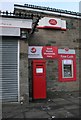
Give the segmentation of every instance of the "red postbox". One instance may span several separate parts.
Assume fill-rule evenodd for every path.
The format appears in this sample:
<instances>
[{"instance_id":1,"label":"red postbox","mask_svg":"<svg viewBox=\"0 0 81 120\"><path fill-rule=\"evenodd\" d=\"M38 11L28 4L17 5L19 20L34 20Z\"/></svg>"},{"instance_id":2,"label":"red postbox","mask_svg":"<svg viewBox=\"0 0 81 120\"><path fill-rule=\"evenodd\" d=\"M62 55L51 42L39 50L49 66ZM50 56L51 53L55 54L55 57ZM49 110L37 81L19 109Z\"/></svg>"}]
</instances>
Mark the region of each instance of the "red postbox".
<instances>
[{"instance_id":1,"label":"red postbox","mask_svg":"<svg viewBox=\"0 0 81 120\"><path fill-rule=\"evenodd\" d=\"M64 82L76 81L76 59L75 50L69 49L59 49L59 81Z\"/></svg>"},{"instance_id":2,"label":"red postbox","mask_svg":"<svg viewBox=\"0 0 81 120\"><path fill-rule=\"evenodd\" d=\"M36 99L42 99L46 98L46 61L44 60L33 60L33 98Z\"/></svg>"}]
</instances>

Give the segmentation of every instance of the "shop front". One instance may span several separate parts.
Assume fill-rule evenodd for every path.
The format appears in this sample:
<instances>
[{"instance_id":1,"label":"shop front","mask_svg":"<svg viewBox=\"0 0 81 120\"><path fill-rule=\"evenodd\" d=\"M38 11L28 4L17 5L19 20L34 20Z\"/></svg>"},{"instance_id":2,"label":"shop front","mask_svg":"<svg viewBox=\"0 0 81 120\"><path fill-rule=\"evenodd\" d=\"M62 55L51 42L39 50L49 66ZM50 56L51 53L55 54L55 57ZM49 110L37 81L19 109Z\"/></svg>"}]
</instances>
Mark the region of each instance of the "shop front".
<instances>
[{"instance_id":1,"label":"shop front","mask_svg":"<svg viewBox=\"0 0 81 120\"><path fill-rule=\"evenodd\" d=\"M2 102L20 102L21 96L24 94L26 94L25 89L22 93L21 90L21 89L25 88L27 91L27 85L23 84L23 86L22 87L23 79L28 85L27 80L28 75L24 80L23 78L22 80L23 75L23 71L21 69L22 62L24 67L24 59L20 58L21 53L22 49L22 47L21 43L23 42L25 45L27 47L27 43L25 43L27 40L27 36L28 30L31 30L32 26L32 19L22 19L21 17L15 16L5 15L7 16L3 15L1 16L0 17L0 53L2 60L1 62L0 60L0 68L2 71L2 75L0 75L0 100L2 100ZM22 73L22 78L21 75L21 71ZM25 59L27 60L27 56ZM26 47L26 51L27 49Z\"/></svg>"},{"instance_id":2,"label":"shop front","mask_svg":"<svg viewBox=\"0 0 81 120\"><path fill-rule=\"evenodd\" d=\"M3 73L1 77L2 82L2 86L0 86L2 90L2 95L0 98L2 97L3 101L17 102L26 98L26 101L29 101L29 98L40 99L50 98L50 92L54 93L56 90L57 92L78 91L79 89L79 30L78 32L79 26L79 17L81 16L76 15L72 15L64 13L54 12L55 11L50 11L46 8L41 14L41 7L38 12L38 7L33 8L29 6L25 6L19 5L15 5L14 7L14 11L15 15L10 17L6 15L0 17L0 35L2 38L2 44L0 40L1 47L0 45L0 49L2 49L2 63L0 63L2 67L2 73ZM22 15L22 13L25 15L29 14L33 13L34 17L33 21L31 16L30 15L27 17L29 18L21 16L19 19L18 13ZM37 25L36 19L37 21L37 15L41 16ZM32 25L37 28L32 29ZM27 36L31 34L31 37Z\"/></svg>"},{"instance_id":3,"label":"shop front","mask_svg":"<svg viewBox=\"0 0 81 120\"><path fill-rule=\"evenodd\" d=\"M32 97L36 99L41 98L41 96L38 95L40 90L39 91L38 86L41 90L42 89L40 84L42 84L41 81L44 82L44 86L43 88L44 92L44 96L42 96L42 97L49 98L51 97L51 93L54 97L54 92L62 92L79 91L79 50L80 52L79 43L79 23L81 19L79 18L81 18L80 14L74 12L52 8L45 7L39 6L29 5L27 4L23 5L19 5L15 4L14 7L14 9L15 13L19 13L21 12L26 14L29 13L33 13L35 17L33 23L34 25L36 18L37 20L36 15L39 15L40 17L37 27L28 42L29 49L28 50L28 67L29 91L29 97ZM36 68L36 64L40 64L38 62L42 61L40 60L44 60L45 62L45 68L42 66L41 65ZM40 75L39 82L37 77L39 77ZM44 73L45 76L41 77ZM43 69L46 69L46 71L43 71ZM45 81L40 80L43 78L44 80ZM34 65L35 63L35 68L33 67ZM34 70L34 74L33 72ZM35 93L36 91L36 95Z\"/></svg>"},{"instance_id":4,"label":"shop front","mask_svg":"<svg viewBox=\"0 0 81 120\"><path fill-rule=\"evenodd\" d=\"M29 64L31 64L31 66L29 68L29 77L31 84L30 88L31 86L30 97L32 97L34 99L45 99L49 96L47 96L48 92L48 89L52 81L53 85L54 83L55 85L54 81L55 82L54 74L52 74L53 71L53 73L57 70L58 73L56 77L57 77L57 80L58 84L62 82L63 85L64 82L68 82L68 83L73 81L73 82L77 80L76 71L77 73L76 66L76 54L74 49L64 48L66 49L60 49L56 46L29 46L28 50L28 54ZM52 60L51 67L50 66L50 63L48 66L48 62ZM52 67L57 63L57 67L55 68ZM52 86L52 85L50 86L54 88L56 86ZM50 69L49 70L49 66L50 68ZM52 78L53 78L53 80L51 79ZM31 75L31 79L30 77ZM51 78L50 77L51 76Z\"/></svg>"}]
</instances>

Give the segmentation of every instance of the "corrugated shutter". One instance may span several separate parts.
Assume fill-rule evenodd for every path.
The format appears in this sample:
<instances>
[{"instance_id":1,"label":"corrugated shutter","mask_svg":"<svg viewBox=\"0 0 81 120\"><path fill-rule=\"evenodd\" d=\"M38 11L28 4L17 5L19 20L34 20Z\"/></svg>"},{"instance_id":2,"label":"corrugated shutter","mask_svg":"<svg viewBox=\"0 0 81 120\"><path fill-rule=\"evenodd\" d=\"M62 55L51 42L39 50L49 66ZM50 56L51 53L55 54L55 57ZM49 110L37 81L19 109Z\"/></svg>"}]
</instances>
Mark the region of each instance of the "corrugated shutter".
<instances>
[{"instance_id":1,"label":"corrugated shutter","mask_svg":"<svg viewBox=\"0 0 81 120\"><path fill-rule=\"evenodd\" d=\"M1 100L2 96L2 38L0 36L0 103L2 99Z\"/></svg>"},{"instance_id":2,"label":"corrugated shutter","mask_svg":"<svg viewBox=\"0 0 81 120\"><path fill-rule=\"evenodd\" d=\"M2 40L2 98L3 102L6 101L4 102L8 101L13 102L18 102L18 40L13 40L9 39L11 40L4 39L6 40Z\"/></svg>"}]
</instances>

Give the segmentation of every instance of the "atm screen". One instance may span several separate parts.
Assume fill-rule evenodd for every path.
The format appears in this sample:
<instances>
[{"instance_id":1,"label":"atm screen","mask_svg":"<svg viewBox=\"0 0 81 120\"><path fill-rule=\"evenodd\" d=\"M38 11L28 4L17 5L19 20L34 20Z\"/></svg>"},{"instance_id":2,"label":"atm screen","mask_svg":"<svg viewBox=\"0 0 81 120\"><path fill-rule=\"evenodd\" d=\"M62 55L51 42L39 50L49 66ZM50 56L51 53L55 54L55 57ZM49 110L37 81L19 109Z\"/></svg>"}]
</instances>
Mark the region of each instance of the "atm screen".
<instances>
[{"instance_id":1,"label":"atm screen","mask_svg":"<svg viewBox=\"0 0 81 120\"><path fill-rule=\"evenodd\" d=\"M63 73L63 77L66 78L72 78L73 76L73 61L71 60L63 60L63 64L62 62L63 68L62 66L63 70L62 68Z\"/></svg>"}]
</instances>

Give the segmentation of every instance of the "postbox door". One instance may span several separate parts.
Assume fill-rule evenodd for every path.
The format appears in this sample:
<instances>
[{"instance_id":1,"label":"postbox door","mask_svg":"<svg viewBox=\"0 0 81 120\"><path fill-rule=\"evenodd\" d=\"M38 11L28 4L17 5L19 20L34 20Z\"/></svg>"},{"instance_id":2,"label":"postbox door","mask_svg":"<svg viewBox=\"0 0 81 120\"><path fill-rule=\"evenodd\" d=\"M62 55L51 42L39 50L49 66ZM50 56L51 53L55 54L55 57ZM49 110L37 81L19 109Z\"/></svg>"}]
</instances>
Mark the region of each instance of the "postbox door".
<instances>
[{"instance_id":1,"label":"postbox door","mask_svg":"<svg viewBox=\"0 0 81 120\"><path fill-rule=\"evenodd\" d=\"M46 98L46 61L44 60L33 60L33 98L36 99L41 99Z\"/></svg>"}]
</instances>

